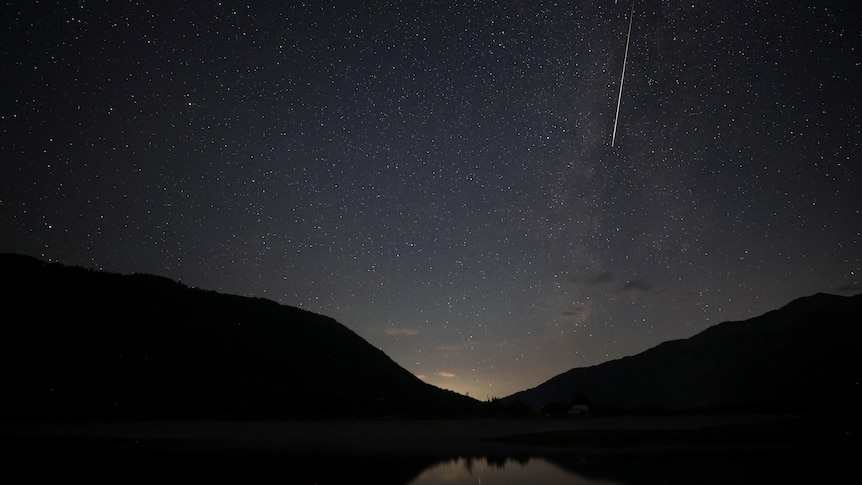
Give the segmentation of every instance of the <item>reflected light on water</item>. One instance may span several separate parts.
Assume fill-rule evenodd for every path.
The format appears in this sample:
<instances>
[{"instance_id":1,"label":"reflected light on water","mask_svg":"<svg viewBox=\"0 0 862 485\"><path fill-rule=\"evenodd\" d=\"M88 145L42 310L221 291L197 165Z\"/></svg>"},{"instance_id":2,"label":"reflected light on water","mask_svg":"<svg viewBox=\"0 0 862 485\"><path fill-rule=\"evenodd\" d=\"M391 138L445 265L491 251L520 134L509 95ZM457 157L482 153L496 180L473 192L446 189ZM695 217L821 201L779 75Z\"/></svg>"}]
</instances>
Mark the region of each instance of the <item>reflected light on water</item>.
<instances>
[{"instance_id":1,"label":"reflected light on water","mask_svg":"<svg viewBox=\"0 0 862 485\"><path fill-rule=\"evenodd\" d=\"M498 485L507 484L539 483L553 485L558 484L575 485L609 485L619 483L609 481L588 479L560 468L541 458L525 459L505 459L495 460L491 458L459 458L438 465L424 471L409 485L430 485L493 484Z\"/></svg>"}]
</instances>

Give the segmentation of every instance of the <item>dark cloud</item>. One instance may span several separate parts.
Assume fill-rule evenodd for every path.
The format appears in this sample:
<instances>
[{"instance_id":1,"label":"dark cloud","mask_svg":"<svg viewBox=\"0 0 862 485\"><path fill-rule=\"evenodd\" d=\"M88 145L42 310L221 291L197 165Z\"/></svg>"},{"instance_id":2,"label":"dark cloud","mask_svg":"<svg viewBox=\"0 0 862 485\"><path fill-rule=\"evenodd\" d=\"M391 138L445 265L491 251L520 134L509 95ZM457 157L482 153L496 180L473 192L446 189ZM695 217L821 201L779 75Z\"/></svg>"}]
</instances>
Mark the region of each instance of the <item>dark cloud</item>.
<instances>
[{"instance_id":1,"label":"dark cloud","mask_svg":"<svg viewBox=\"0 0 862 485\"><path fill-rule=\"evenodd\" d=\"M839 295L850 296L854 296L858 294L862 293L862 285L856 284L848 284L838 288L833 291Z\"/></svg>"},{"instance_id":2,"label":"dark cloud","mask_svg":"<svg viewBox=\"0 0 862 485\"><path fill-rule=\"evenodd\" d=\"M637 280L633 280L626 283L619 289L623 292L650 292L654 290L654 286L644 280L639 279Z\"/></svg>"},{"instance_id":3,"label":"dark cloud","mask_svg":"<svg viewBox=\"0 0 862 485\"><path fill-rule=\"evenodd\" d=\"M612 298L657 298L663 300L686 303L693 301L701 296L701 292L690 289L675 289L667 288L656 285L644 278L635 278L620 284L612 272L604 272L593 276L575 277L570 277L570 293L577 295L582 291L597 290ZM589 309L569 308L559 314L567 318L580 318L589 315ZM847 285L836 291L845 294L850 294L862 292L862 286Z\"/></svg>"},{"instance_id":4,"label":"dark cloud","mask_svg":"<svg viewBox=\"0 0 862 485\"><path fill-rule=\"evenodd\" d=\"M614 283L614 277L612 273L607 272L598 275L591 279L586 282L590 286L608 285Z\"/></svg>"},{"instance_id":5,"label":"dark cloud","mask_svg":"<svg viewBox=\"0 0 862 485\"><path fill-rule=\"evenodd\" d=\"M659 296L665 293L665 290L656 288L653 284L641 279L636 279L625 283L617 290L619 295L640 296Z\"/></svg>"},{"instance_id":6,"label":"dark cloud","mask_svg":"<svg viewBox=\"0 0 862 485\"><path fill-rule=\"evenodd\" d=\"M614 297L627 296L631 297L650 296L661 296L667 293L667 290L657 287L651 283L643 279L636 279L630 280L621 285L617 284L614 274L610 272L606 272L584 279L582 285L588 288L595 288L599 287L604 288L606 294ZM572 278L572 282L576 284L580 279ZM563 316L571 316L564 313Z\"/></svg>"},{"instance_id":7,"label":"dark cloud","mask_svg":"<svg viewBox=\"0 0 862 485\"><path fill-rule=\"evenodd\" d=\"M699 296L699 292L692 290L683 290L682 292L681 301L683 302L687 302L691 301L695 299Z\"/></svg>"},{"instance_id":8,"label":"dark cloud","mask_svg":"<svg viewBox=\"0 0 862 485\"><path fill-rule=\"evenodd\" d=\"M561 316L569 318L584 318L590 314L590 308L586 305L580 305L576 306L572 306L566 310L560 312Z\"/></svg>"}]
</instances>

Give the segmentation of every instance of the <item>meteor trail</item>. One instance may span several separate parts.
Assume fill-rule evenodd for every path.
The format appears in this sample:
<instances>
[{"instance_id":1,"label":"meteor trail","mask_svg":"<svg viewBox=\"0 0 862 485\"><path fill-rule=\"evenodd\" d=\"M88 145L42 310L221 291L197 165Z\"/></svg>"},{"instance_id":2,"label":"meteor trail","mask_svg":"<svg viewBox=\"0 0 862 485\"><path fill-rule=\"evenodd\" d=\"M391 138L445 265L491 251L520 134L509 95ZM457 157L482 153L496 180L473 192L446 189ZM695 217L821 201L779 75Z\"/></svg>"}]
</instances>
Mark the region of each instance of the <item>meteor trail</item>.
<instances>
[{"instance_id":1,"label":"meteor trail","mask_svg":"<svg viewBox=\"0 0 862 485\"><path fill-rule=\"evenodd\" d=\"M633 20L634 0L632 0L630 15L630 21L628 29L624 59L622 70L617 106L614 121L614 125L612 137L612 148L615 144L615 140L620 109L622 92L628 53Z\"/></svg>"}]
</instances>

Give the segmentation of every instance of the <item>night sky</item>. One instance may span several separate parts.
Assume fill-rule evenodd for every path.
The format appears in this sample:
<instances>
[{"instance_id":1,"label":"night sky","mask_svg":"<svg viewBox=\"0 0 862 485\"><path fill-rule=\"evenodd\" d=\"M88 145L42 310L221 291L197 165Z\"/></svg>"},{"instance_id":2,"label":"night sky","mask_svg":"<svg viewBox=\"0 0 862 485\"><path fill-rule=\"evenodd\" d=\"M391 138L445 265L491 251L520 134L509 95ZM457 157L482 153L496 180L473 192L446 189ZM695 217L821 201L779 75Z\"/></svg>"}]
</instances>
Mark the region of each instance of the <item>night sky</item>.
<instances>
[{"instance_id":1,"label":"night sky","mask_svg":"<svg viewBox=\"0 0 862 485\"><path fill-rule=\"evenodd\" d=\"M615 143L611 146L631 5L626 1L311 1L299 2L11 1L0 6L2 94L0 109L0 250L119 273L153 273L205 289L266 298L334 317L427 382L484 400L535 386L560 372L637 353L666 340L689 337L721 321L749 318L815 292L854 294L862 291L862 15L855 1L636 1Z\"/></svg>"}]
</instances>

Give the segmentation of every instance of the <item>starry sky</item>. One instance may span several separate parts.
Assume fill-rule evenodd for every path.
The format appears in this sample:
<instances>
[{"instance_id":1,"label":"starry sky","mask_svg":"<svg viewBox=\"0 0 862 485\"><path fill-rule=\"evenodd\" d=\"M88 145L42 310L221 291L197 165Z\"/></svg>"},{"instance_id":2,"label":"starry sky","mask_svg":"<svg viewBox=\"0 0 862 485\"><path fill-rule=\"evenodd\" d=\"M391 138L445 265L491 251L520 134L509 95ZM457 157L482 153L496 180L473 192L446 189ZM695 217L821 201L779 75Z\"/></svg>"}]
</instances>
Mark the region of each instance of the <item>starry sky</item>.
<instances>
[{"instance_id":1,"label":"starry sky","mask_svg":"<svg viewBox=\"0 0 862 485\"><path fill-rule=\"evenodd\" d=\"M620 84L632 3L625 1L259 1L82 1L9 1L0 6L2 93L0 115L0 250L112 272L159 274L199 288L270 299L334 317L428 383L483 399L504 396L537 385L560 372L637 353L667 340L688 337L722 321L749 318L815 292L854 294L862 291L862 45L860 8L854 1L635 0L622 96ZM611 145L617 101L620 105L615 144Z\"/></svg>"}]
</instances>

